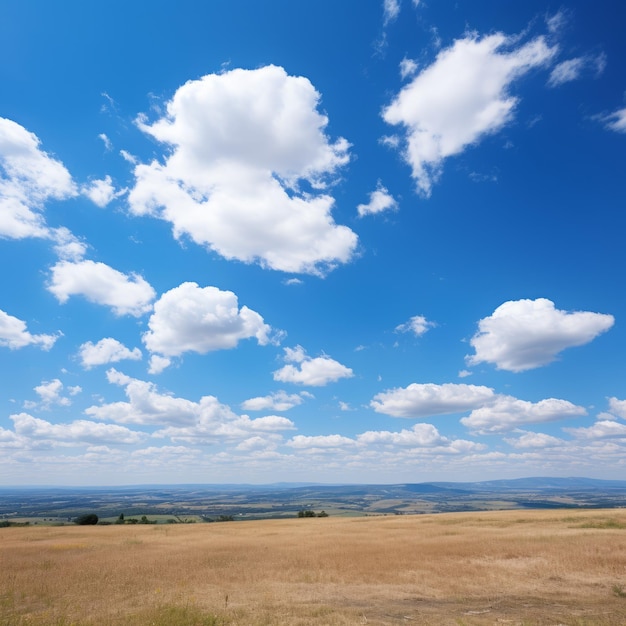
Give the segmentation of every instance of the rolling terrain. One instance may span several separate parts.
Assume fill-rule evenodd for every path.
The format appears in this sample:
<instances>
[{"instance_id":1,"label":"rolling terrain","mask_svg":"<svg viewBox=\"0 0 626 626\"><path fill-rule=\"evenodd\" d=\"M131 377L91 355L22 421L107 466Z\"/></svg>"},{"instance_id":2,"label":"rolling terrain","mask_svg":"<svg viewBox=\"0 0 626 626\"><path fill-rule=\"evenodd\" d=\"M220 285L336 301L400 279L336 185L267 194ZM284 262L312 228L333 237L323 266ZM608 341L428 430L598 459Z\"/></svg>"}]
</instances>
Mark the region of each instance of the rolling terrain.
<instances>
[{"instance_id":1,"label":"rolling terrain","mask_svg":"<svg viewBox=\"0 0 626 626\"><path fill-rule=\"evenodd\" d=\"M542 509L366 517L256 520L245 523L213 524L6 527L0 530L0 626L193 626L333 626L359 624L394 625L401 624L482 626L487 624L620 626L626 623L626 512L619 509Z\"/></svg>"},{"instance_id":2,"label":"rolling terrain","mask_svg":"<svg viewBox=\"0 0 626 626\"><path fill-rule=\"evenodd\" d=\"M127 517L147 515L159 521L208 521L224 516L240 520L295 517L300 509L323 511L333 516L390 515L533 508L609 508L626 506L626 481L611 481L582 478L525 478L473 483L425 483L386 485L319 485L315 484L235 485L158 485L119 487L62 488L40 487L0 488L0 520L27 521L34 523L66 523L85 513L96 513L102 520L114 521L121 513Z\"/></svg>"}]
</instances>

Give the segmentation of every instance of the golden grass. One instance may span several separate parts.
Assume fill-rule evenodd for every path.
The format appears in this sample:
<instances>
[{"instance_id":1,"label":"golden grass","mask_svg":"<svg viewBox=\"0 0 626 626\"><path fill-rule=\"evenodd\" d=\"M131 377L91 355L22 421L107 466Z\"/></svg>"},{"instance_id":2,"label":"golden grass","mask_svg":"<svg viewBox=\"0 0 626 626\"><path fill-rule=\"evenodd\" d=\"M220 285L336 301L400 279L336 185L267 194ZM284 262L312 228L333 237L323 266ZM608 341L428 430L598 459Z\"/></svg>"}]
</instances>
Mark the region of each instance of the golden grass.
<instances>
[{"instance_id":1,"label":"golden grass","mask_svg":"<svg viewBox=\"0 0 626 626\"><path fill-rule=\"evenodd\" d=\"M49 625L187 625L210 626L400 624L625 625L626 613L626 511L513 511L407 516L273 520L215 524L178 525L0 528L0 626Z\"/></svg>"}]
</instances>

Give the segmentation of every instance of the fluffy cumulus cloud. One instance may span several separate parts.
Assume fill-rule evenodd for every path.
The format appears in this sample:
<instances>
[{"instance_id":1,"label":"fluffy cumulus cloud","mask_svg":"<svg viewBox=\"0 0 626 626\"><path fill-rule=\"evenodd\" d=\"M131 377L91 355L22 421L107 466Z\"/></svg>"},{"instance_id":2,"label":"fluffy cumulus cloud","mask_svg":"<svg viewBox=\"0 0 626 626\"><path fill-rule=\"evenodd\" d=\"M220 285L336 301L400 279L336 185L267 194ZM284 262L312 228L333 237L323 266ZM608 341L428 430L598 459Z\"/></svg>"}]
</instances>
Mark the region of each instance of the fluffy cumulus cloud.
<instances>
[{"instance_id":1,"label":"fluffy cumulus cloud","mask_svg":"<svg viewBox=\"0 0 626 626\"><path fill-rule=\"evenodd\" d=\"M108 381L124 388L128 401L104 404L87 408L84 413L97 420L145 426L159 426L164 427L154 433L155 437L168 437L176 441L215 442L221 440L244 439L255 433L269 433L293 429L293 423L285 418L271 415L252 420L246 415L238 415L226 405L221 404L215 396L204 396L197 402L160 392L153 383L132 378L114 369L107 371Z\"/></svg>"},{"instance_id":2,"label":"fluffy cumulus cloud","mask_svg":"<svg viewBox=\"0 0 626 626\"><path fill-rule=\"evenodd\" d=\"M88 342L81 345L79 349L79 354L83 367L89 369L95 366L116 362L123 360L140 360L142 357L141 349L135 348L131 350L115 339L108 337L102 339L96 343Z\"/></svg>"},{"instance_id":3,"label":"fluffy cumulus cloud","mask_svg":"<svg viewBox=\"0 0 626 626\"><path fill-rule=\"evenodd\" d=\"M62 200L76 195L76 189L71 177L64 165L40 149L40 141L36 136L14 121L0 117L0 236L18 239L29 237L49 237L50 233L42 213L45 203L49 200Z\"/></svg>"},{"instance_id":4,"label":"fluffy cumulus cloud","mask_svg":"<svg viewBox=\"0 0 626 626\"><path fill-rule=\"evenodd\" d=\"M434 448L440 451L446 451L452 453L466 453L472 451L479 451L485 448L485 445L465 440L452 440L441 435L434 425L421 423L415 425L410 429L404 429L400 432L384 431L368 431L357 436L358 443L370 446L393 446L415 448Z\"/></svg>"},{"instance_id":5,"label":"fluffy cumulus cloud","mask_svg":"<svg viewBox=\"0 0 626 626\"><path fill-rule=\"evenodd\" d=\"M54 379L51 381L45 381L34 388L40 399L39 403L28 401L24 403L25 408L32 408L37 407L47 409L54 405L63 406L70 406L72 402L70 398L62 392L66 389L60 379ZM67 387L68 396L72 396L76 395L82 391L81 387L77 386Z\"/></svg>"},{"instance_id":6,"label":"fluffy cumulus cloud","mask_svg":"<svg viewBox=\"0 0 626 626\"><path fill-rule=\"evenodd\" d=\"M418 315L410 318L407 322L397 326L395 330L398 332L409 332L413 334L417 337L419 337L426 333L430 329L435 327L436 323L429 321L422 315Z\"/></svg>"},{"instance_id":7,"label":"fluffy cumulus cloud","mask_svg":"<svg viewBox=\"0 0 626 626\"><path fill-rule=\"evenodd\" d=\"M343 378L349 378L354 375L352 369L327 356L313 358L308 356L300 345L293 348L285 348L285 357L286 365L273 373L274 380L311 386L324 386L331 382L335 382Z\"/></svg>"},{"instance_id":8,"label":"fluffy cumulus cloud","mask_svg":"<svg viewBox=\"0 0 626 626\"><path fill-rule=\"evenodd\" d=\"M328 450L353 446L356 444L355 440L341 435L334 434L332 435L308 436L298 435L291 438L286 445L296 449L330 449Z\"/></svg>"},{"instance_id":9,"label":"fluffy cumulus cloud","mask_svg":"<svg viewBox=\"0 0 626 626\"><path fill-rule=\"evenodd\" d=\"M116 191L111 178L108 174L104 179L97 179L92 181L87 185L82 188L82 193L88 197L95 204L101 208L106 207L120 193Z\"/></svg>"},{"instance_id":10,"label":"fluffy cumulus cloud","mask_svg":"<svg viewBox=\"0 0 626 626\"><path fill-rule=\"evenodd\" d=\"M135 165L136 184L129 194L130 211L136 215L150 215L171 222L175 237L186 236L226 258L258 263L268 268L290 272L320 274L351 259L357 244L357 236L349 228L336 224L330 214L335 200L325 191L329 179L347 162L349 145L344 138L331 143L324 131L329 119L317 111L320 95L307 78L289 76L282 67L268 66L253 70L236 69L222 74L211 74L181 86L167 105L167 114L152 124L141 118L138 123L142 130L166 146L168 155L163 161Z\"/></svg>"},{"instance_id":11,"label":"fluffy cumulus cloud","mask_svg":"<svg viewBox=\"0 0 626 626\"><path fill-rule=\"evenodd\" d=\"M518 99L510 93L512 84L532 69L550 63L557 49L549 46L542 36L519 46L519 37L508 37L500 32L480 38L475 35L469 35L440 52L434 62L415 76L383 111L383 118L389 124L403 127L405 134L402 144L403 156L412 169L418 192L426 196L430 195L433 184L439 178L444 159L458 154L487 135L496 132L513 119Z\"/></svg>"},{"instance_id":12,"label":"fluffy cumulus cloud","mask_svg":"<svg viewBox=\"0 0 626 626\"><path fill-rule=\"evenodd\" d=\"M143 335L143 340L148 350L166 357L178 356L186 352L193 352L204 354L210 351L234 348L242 339L256 338L260 345L267 345L271 340L270 335L271 329L259 314L245 306L239 308L237 295L230 291L224 291L212 286L202 288L192 282L186 282L162 295L154 306L154 311L148 322L150 330Z\"/></svg>"},{"instance_id":13,"label":"fluffy cumulus cloud","mask_svg":"<svg viewBox=\"0 0 626 626\"><path fill-rule=\"evenodd\" d=\"M397 202L385 187L379 182L376 189L369 194L369 202L366 204L361 204L357 206L358 215L362 217L366 215L375 214L390 210L396 210L398 206Z\"/></svg>"},{"instance_id":14,"label":"fluffy cumulus cloud","mask_svg":"<svg viewBox=\"0 0 626 626\"><path fill-rule=\"evenodd\" d=\"M150 425L190 425L196 422L202 410L202 402L198 403L182 398L177 398L167 394L160 394L153 383L131 378L114 369L110 369L107 373L107 377L110 383L124 387L128 402L116 402L90 407L85 410L86 414L98 420L109 421L125 424ZM203 399L207 402L212 402L213 398Z\"/></svg>"},{"instance_id":15,"label":"fluffy cumulus cloud","mask_svg":"<svg viewBox=\"0 0 626 626\"><path fill-rule=\"evenodd\" d=\"M626 400L620 400L614 396L609 399L609 411L613 414L623 419L626 419Z\"/></svg>"},{"instance_id":16,"label":"fluffy cumulus cloud","mask_svg":"<svg viewBox=\"0 0 626 626\"><path fill-rule=\"evenodd\" d=\"M32 334L27 330L27 326L25 322L9 314L4 311L0 310L0 346L7 347L12 350L19 349L31 345L38 346L45 350L50 350L60 335L61 334Z\"/></svg>"},{"instance_id":17,"label":"fluffy cumulus cloud","mask_svg":"<svg viewBox=\"0 0 626 626\"><path fill-rule=\"evenodd\" d=\"M152 302L156 294L154 290L144 278L136 274L127 275L112 268L106 264L89 260L83 260L78 262L60 261L51 268L51 278L48 289L61 303L65 303L71 295L82 295L90 302L111 307L116 315L126 315L139 316L149 311L152 307Z\"/></svg>"},{"instance_id":18,"label":"fluffy cumulus cloud","mask_svg":"<svg viewBox=\"0 0 626 626\"><path fill-rule=\"evenodd\" d=\"M440 385L431 383L422 384L414 383L404 388L398 388L376 394L369 405L377 412L395 417L408 418L421 418L436 415L442 415L463 412L479 407L493 399L494 393L491 388L480 386L448 383Z\"/></svg>"},{"instance_id":19,"label":"fluffy cumulus cloud","mask_svg":"<svg viewBox=\"0 0 626 626\"><path fill-rule=\"evenodd\" d=\"M478 325L479 329L470 342L475 351L474 355L468 356L467 360L470 365L475 365L483 362L495 364L498 369L516 372L520 372L542 366L554 361L559 353L567 348L584 345L613 326L614 320L612 315L589 312L568 312L556 309L554 303L549 300L540 298L535 300L508 301L498 307L492 315L479 321Z\"/></svg>"},{"instance_id":20,"label":"fluffy cumulus cloud","mask_svg":"<svg viewBox=\"0 0 626 626\"><path fill-rule=\"evenodd\" d=\"M506 438L505 441L514 448L523 449L529 449L548 448L562 445L564 441L556 437L542 433L524 431L519 437L513 438Z\"/></svg>"},{"instance_id":21,"label":"fluffy cumulus cloud","mask_svg":"<svg viewBox=\"0 0 626 626\"><path fill-rule=\"evenodd\" d=\"M273 441L274 434L282 431L295 429L293 422L285 417L271 415L253 419L246 415L237 416L227 407L219 403L216 398L208 397L204 403L202 414L194 425L186 427L168 427L154 432L154 437L168 437L174 442L205 444L213 444L218 442L249 441L251 435L267 440Z\"/></svg>"},{"instance_id":22,"label":"fluffy cumulus cloud","mask_svg":"<svg viewBox=\"0 0 626 626\"><path fill-rule=\"evenodd\" d=\"M469 416L461 419L461 423L474 432L485 434L505 432L527 424L544 423L583 416L587 413L584 407L577 406L566 400L550 398L534 403L503 395L499 395L490 403L485 406L473 410Z\"/></svg>"},{"instance_id":23,"label":"fluffy cumulus cloud","mask_svg":"<svg viewBox=\"0 0 626 626\"><path fill-rule=\"evenodd\" d=\"M311 398L314 396L307 392L302 392L298 394L288 394L282 390L269 395L251 398L243 402L241 406L244 410L272 410L282 412L290 409L301 404L307 398Z\"/></svg>"},{"instance_id":24,"label":"fluffy cumulus cloud","mask_svg":"<svg viewBox=\"0 0 626 626\"><path fill-rule=\"evenodd\" d=\"M70 423L54 424L44 420L36 418L26 413L9 416L13 421L16 434L28 439L68 445L78 445L86 443L135 444L140 442L146 437L141 433L132 431L125 427L117 425L96 423L88 420L76 420Z\"/></svg>"},{"instance_id":25,"label":"fluffy cumulus cloud","mask_svg":"<svg viewBox=\"0 0 626 626\"><path fill-rule=\"evenodd\" d=\"M578 439L626 439L626 425L613 420L605 420L599 419L591 427L573 428L569 428L563 429Z\"/></svg>"}]
</instances>

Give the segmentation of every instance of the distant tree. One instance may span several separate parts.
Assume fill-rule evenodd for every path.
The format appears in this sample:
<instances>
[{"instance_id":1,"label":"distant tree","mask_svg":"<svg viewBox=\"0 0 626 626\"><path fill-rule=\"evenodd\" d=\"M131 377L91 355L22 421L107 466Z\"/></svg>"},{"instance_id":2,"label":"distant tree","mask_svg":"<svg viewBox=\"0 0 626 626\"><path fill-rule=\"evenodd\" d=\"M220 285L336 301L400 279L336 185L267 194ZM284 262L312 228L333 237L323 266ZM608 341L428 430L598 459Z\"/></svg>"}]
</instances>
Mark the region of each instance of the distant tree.
<instances>
[{"instance_id":1,"label":"distant tree","mask_svg":"<svg viewBox=\"0 0 626 626\"><path fill-rule=\"evenodd\" d=\"M234 517L231 515L219 515L216 521L219 522L223 522L234 521Z\"/></svg>"},{"instance_id":2,"label":"distant tree","mask_svg":"<svg viewBox=\"0 0 626 626\"><path fill-rule=\"evenodd\" d=\"M328 517L328 514L323 510L316 516L319 517Z\"/></svg>"},{"instance_id":3,"label":"distant tree","mask_svg":"<svg viewBox=\"0 0 626 626\"><path fill-rule=\"evenodd\" d=\"M96 525L99 519L96 514L90 513L92 514L84 514L77 517L74 521L75 524L80 525Z\"/></svg>"},{"instance_id":4,"label":"distant tree","mask_svg":"<svg viewBox=\"0 0 626 626\"><path fill-rule=\"evenodd\" d=\"M316 515L314 511L309 509L305 510L301 510L297 513L298 518L305 518L316 517Z\"/></svg>"},{"instance_id":5,"label":"distant tree","mask_svg":"<svg viewBox=\"0 0 626 626\"><path fill-rule=\"evenodd\" d=\"M122 513L121 513L115 523L118 524L124 524L125 522L124 514Z\"/></svg>"}]
</instances>

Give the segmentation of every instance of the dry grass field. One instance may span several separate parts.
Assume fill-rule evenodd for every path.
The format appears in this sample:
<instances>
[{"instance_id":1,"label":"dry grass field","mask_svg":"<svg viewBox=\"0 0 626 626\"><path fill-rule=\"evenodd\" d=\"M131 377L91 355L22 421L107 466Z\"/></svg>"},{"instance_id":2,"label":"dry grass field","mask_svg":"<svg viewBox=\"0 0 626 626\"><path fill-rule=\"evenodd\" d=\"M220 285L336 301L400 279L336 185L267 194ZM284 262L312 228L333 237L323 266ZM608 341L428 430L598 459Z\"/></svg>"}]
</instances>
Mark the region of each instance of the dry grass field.
<instances>
[{"instance_id":1,"label":"dry grass field","mask_svg":"<svg viewBox=\"0 0 626 626\"><path fill-rule=\"evenodd\" d=\"M626 625L626 511L519 511L355 518L323 518L183 525L0 528L0 626L49 625L107 625L210 626L396 624Z\"/></svg>"}]
</instances>

